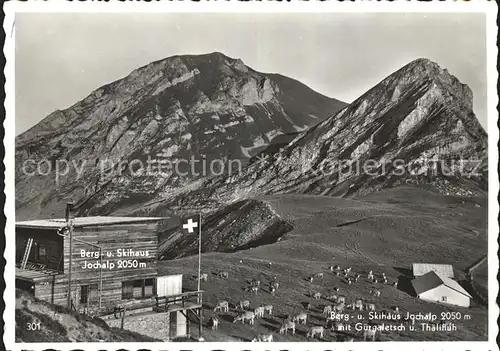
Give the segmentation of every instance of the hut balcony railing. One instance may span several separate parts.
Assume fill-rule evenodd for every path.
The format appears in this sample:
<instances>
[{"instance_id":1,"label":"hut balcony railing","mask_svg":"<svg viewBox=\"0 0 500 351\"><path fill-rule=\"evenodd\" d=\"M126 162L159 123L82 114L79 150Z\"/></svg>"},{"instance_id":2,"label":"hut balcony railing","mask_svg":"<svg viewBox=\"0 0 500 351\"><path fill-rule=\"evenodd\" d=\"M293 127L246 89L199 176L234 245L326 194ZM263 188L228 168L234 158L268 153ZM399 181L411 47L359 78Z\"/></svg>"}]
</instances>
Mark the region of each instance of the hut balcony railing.
<instances>
[{"instance_id":1,"label":"hut balcony railing","mask_svg":"<svg viewBox=\"0 0 500 351\"><path fill-rule=\"evenodd\" d=\"M201 307L202 303L202 299L203 291L191 291L178 294L171 295L165 296L156 296L154 297L156 304L154 308L159 311L166 311L172 306L176 305L184 309L193 308L197 308Z\"/></svg>"},{"instance_id":2,"label":"hut balcony railing","mask_svg":"<svg viewBox=\"0 0 500 351\"><path fill-rule=\"evenodd\" d=\"M118 319L124 311L129 311L150 308L158 312L165 312L175 310L194 309L202 307L202 296L204 291L190 291L183 293L165 296L161 296L155 295L150 299L139 302L129 303L125 303L115 306L102 308L99 314L104 315L112 314Z\"/></svg>"}]
</instances>

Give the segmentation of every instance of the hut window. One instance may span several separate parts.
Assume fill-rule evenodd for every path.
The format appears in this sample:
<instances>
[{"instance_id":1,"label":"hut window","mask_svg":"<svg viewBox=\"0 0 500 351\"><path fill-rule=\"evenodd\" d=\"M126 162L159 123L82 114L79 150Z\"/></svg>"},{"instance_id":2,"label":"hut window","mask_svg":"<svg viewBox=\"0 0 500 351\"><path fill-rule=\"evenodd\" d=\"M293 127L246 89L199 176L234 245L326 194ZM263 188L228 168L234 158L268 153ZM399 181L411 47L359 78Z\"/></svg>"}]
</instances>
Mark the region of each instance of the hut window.
<instances>
[{"instance_id":1,"label":"hut window","mask_svg":"<svg viewBox=\"0 0 500 351\"><path fill-rule=\"evenodd\" d=\"M46 253L46 248L39 243L37 242L34 243L33 252L33 261L37 263L45 263L46 261L47 256Z\"/></svg>"},{"instance_id":2,"label":"hut window","mask_svg":"<svg viewBox=\"0 0 500 351\"><path fill-rule=\"evenodd\" d=\"M138 299L150 297L154 295L154 279L140 279L138 280L130 281L126 282L122 282L122 299Z\"/></svg>"},{"instance_id":3,"label":"hut window","mask_svg":"<svg viewBox=\"0 0 500 351\"><path fill-rule=\"evenodd\" d=\"M80 288L80 302L81 304L85 304L96 303L98 300L98 285L96 284L93 284L89 285L82 285Z\"/></svg>"},{"instance_id":4,"label":"hut window","mask_svg":"<svg viewBox=\"0 0 500 351\"><path fill-rule=\"evenodd\" d=\"M46 251L45 247L39 245L38 247L38 251L39 261L42 262L46 262Z\"/></svg>"},{"instance_id":5,"label":"hut window","mask_svg":"<svg viewBox=\"0 0 500 351\"><path fill-rule=\"evenodd\" d=\"M39 245L36 241L34 244L33 253L34 257L33 258L34 262L38 262L40 258L39 251Z\"/></svg>"},{"instance_id":6,"label":"hut window","mask_svg":"<svg viewBox=\"0 0 500 351\"><path fill-rule=\"evenodd\" d=\"M134 282L132 281L128 281L126 282L122 282L122 299L129 299L133 298Z\"/></svg>"},{"instance_id":7,"label":"hut window","mask_svg":"<svg viewBox=\"0 0 500 351\"><path fill-rule=\"evenodd\" d=\"M80 303L84 304L88 303L89 291L89 285L82 285L80 288Z\"/></svg>"},{"instance_id":8,"label":"hut window","mask_svg":"<svg viewBox=\"0 0 500 351\"><path fill-rule=\"evenodd\" d=\"M145 279L144 282L144 297L150 297L154 295L154 279Z\"/></svg>"},{"instance_id":9,"label":"hut window","mask_svg":"<svg viewBox=\"0 0 500 351\"><path fill-rule=\"evenodd\" d=\"M134 281L133 282L133 298L142 298L143 296L143 284L144 280L136 280Z\"/></svg>"},{"instance_id":10,"label":"hut window","mask_svg":"<svg viewBox=\"0 0 500 351\"><path fill-rule=\"evenodd\" d=\"M447 296L442 296L442 300L440 301L444 302L447 302Z\"/></svg>"}]
</instances>

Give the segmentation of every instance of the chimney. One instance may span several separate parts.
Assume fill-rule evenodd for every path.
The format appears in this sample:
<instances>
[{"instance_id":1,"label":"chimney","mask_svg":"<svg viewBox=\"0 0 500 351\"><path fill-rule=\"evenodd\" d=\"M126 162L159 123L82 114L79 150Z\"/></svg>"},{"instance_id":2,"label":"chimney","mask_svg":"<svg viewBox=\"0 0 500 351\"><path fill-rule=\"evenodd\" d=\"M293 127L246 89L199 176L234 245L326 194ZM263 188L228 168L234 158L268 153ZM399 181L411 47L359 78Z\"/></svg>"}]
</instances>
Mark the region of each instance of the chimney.
<instances>
[{"instance_id":1,"label":"chimney","mask_svg":"<svg viewBox=\"0 0 500 351\"><path fill-rule=\"evenodd\" d=\"M74 211L74 202L67 202L66 205L66 222L68 222L73 219L75 218Z\"/></svg>"}]
</instances>

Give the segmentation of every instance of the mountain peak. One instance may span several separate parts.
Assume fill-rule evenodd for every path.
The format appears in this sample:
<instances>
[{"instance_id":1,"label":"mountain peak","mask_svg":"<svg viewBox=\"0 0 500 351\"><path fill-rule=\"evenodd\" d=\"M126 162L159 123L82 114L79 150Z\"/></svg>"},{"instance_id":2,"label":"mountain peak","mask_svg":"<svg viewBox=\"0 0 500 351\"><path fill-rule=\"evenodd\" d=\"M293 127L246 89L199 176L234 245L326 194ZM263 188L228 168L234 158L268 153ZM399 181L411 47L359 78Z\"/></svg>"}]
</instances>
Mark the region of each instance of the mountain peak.
<instances>
[{"instance_id":1,"label":"mountain peak","mask_svg":"<svg viewBox=\"0 0 500 351\"><path fill-rule=\"evenodd\" d=\"M435 68L440 66L435 62L427 58L421 57L412 61L405 66L422 66L431 67Z\"/></svg>"},{"instance_id":2,"label":"mountain peak","mask_svg":"<svg viewBox=\"0 0 500 351\"><path fill-rule=\"evenodd\" d=\"M423 84L428 85L438 94L442 95L446 101L453 104L457 103L467 109L472 110L473 104L473 95L472 91L468 85L463 83L455 76L435 62L425 58L418 58L407 64L386 78L381 83L387 90L394 91L393 98L397 99L406 91L414 88Z\"/></svg>"}]
</instances>

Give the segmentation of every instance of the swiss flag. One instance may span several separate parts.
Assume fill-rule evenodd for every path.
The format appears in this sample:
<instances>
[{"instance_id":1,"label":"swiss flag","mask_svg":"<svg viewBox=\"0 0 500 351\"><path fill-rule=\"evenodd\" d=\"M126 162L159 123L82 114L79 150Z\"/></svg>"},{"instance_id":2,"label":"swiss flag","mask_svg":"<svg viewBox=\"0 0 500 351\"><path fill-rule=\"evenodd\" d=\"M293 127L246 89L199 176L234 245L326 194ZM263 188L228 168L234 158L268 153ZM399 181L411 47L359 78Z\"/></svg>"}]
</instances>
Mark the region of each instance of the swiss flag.
<instances>
[{"instance_id":1,"label":"swiss flag","mask_svg":"<svg viewBox=\"0 0 500 351\"><path fill-rule=\"evenodd\" d=\"M192 216L182 219L182 233L185 234L199 234L201 230L201 215L197 214Z\"/></svg>"}]
</instances>

